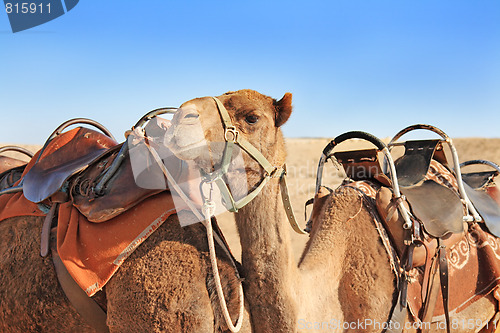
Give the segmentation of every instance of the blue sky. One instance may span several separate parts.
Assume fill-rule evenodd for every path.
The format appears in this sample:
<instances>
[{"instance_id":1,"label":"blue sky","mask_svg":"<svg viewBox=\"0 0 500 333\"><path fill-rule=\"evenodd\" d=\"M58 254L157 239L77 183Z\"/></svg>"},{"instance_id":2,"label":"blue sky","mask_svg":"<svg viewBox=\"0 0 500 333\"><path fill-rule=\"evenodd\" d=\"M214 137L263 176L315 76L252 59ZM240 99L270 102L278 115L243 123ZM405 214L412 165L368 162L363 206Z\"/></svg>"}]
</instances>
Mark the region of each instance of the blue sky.
<instances>
[{"instance_id":1,"label":"blue sky","mask_svg":"<svg viewBox=\"0 0 500 333\"><path fill-rule=\"evenodd\" d=\"M319 1L134 1L115 0L103 1L80 0L79 4L67 14L38 27L12 34L6 13L0 12L0 113L3 123L0 142L41 143L62 121L76 117L92 118L104 124L121 140L123 132L131 127L148 110L163 106L175 106L196 97L220 94L247 87L279 99L287 91L294 94L294 112L284 131L287 137L334 137L348 130L364 130L381 137L392 136L403 127L416 123L429 123L440 127L454 137L500 137L500 0L468 1L459 0L369 1L349 0Z\"/></svg>"}]
</instances>

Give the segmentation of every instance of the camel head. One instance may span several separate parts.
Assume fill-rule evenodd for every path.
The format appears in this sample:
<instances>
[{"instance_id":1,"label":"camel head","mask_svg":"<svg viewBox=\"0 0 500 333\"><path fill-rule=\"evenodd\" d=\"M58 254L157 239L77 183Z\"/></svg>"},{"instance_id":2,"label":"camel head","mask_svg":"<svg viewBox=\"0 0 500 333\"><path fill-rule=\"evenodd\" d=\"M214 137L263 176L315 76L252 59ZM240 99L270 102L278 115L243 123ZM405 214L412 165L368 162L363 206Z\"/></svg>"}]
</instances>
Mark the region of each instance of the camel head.
<instances>
[{"instance_id":1,"label":"camel head","mask_svg":"<svg viewBox=\"0 0 500 333\"><path fill-rule=\"evenodd\" d=\"M285 159L284 144L280 128L288 119L292 110L291 100L293 95L286 93L280 101L251 90L240 90L233 92L229 92L217 97L222 103L228 112L232 123L236 128L240 136L242 136L264 155L267 160L274 165L283 165ZM183 103L172 119L172 126L168 129L165 139L166 146L179 158L183 160L192 160L207 173L215 170L220 167L225 145L225 135L223 123L215 100L211 97L202 97ZM249 178L260 178L262 171L260 165L246 153L242 153L244 161L244 170Z\"/></svg>"}]
</instances>

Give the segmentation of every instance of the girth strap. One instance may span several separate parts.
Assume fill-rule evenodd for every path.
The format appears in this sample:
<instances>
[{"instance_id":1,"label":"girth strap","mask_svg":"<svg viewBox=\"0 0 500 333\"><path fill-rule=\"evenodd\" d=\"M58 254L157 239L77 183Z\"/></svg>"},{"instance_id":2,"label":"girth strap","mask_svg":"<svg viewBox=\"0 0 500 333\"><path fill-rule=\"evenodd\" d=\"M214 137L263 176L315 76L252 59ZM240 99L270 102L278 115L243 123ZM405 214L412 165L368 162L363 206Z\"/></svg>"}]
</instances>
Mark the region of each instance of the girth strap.
<instances>
[{"instance_id":1,"label":"girth strap","mask_svg":"<svg viewBox=\"0 0 500 333\"><path fill-rule=\"evenodd\" d=\"M81 289L68 272L60 258L55 248L51 246L52 257L59 282L65 294L78 313L82 316L83 319L99 333L109 333L109 329L106 323L107 316L105 311L91 298Z\"/></svg>"},{"instance_id":2,"label":"girth strap","mask_svg":"<svg viewBox=\"0 0 500 333\"><path fill-rule=\"evenodd\" d=\"M386 333L402 333L405 325L406 318L408 314L408 310L407 307L402 305L405 295L402 289L398 294L398 298L392 310L391 316L388 322L389 324L387 329L382 332Z\"/></svg>"},{"instance_id":3,"label":"girth strap","mask_svg":"<svg viewBox=\"0 0 500 333\"><path fill-rule=\"evenodd\" d=\"M451 330L450 325L451 325L450 321L448 303L448 295L449 291L448 289L449 285L448 280L448 265L446 257L446 247L443 243L443 239L439 238L438 237L439 255L439 267L441 290L443 303L443 307L446 321L447 332L450 333Z\"/></svg>"},{"instance_id":4,"label":"girth strap","mask_svg":"<svg viewBox=\"0 0 500 333\"><path fill-rule=\"evenodd\" d=\"M42 226L41 237L41 246L40 253L42 257L46 257L48 254L50 246L50 235L54 218L56 215L58 204L59 203L54 203L50 209L44 220L44 222Z\"/></svg>"},{"instance_id":5,"label":"girth strap","mask_svg":"<svg viewBox=\"0 0 500 333\"><path fill-rule=\"evenodd\" d=\"M428 282L426 286L426 298L423 307L422 318L422 322L431 324L433 315L435 309L439 292L439 285L438 287L439 279L439 275L438 270L439 264L437 261L439 260L439 256L437 253L431 264L430 271L427 277L428 278ZM428 333L430 330L430 324L422 327L421 333Z\"/></svg>"}]
</instances>

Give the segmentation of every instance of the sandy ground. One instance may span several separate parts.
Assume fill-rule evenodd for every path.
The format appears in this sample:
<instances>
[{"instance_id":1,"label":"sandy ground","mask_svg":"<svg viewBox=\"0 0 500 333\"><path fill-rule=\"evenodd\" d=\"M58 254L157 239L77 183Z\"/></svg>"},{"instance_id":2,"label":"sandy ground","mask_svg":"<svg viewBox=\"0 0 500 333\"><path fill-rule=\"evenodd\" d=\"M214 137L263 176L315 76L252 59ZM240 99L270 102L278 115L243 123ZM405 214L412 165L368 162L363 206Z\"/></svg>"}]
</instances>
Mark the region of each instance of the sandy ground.
<instances>
[{"instance_id":1,"label":"sandy ground","mask_svg":"<svg viewBox=\"0 0 500 333\"><path fill-rule=\"evenodd\" d=\"M301 139L287 139L288 156L287 161L288 175L287 179L294 211L301 227L305 225L304 216L304 202L313 196L314 192L317 164L322 151L330 139L311 139L307 138ZM468 138L453 139L461 161L473 159L486 159L500 164L500 139ZM232 214L226 213L218 217L221 226L235 256L239 258L241 254L239 241ZM343 177L343 173L329 163L325 169L324 178L324 183L333 186L340 183ZM298 259L309 236L296 234L290 229L294 246L294 255ZM335 151L364 148L369 148L370 144L363 141L351 140L340 145ZM39 149L40 145L23 145L34 152Z\"/></svg>"}]
</instances>

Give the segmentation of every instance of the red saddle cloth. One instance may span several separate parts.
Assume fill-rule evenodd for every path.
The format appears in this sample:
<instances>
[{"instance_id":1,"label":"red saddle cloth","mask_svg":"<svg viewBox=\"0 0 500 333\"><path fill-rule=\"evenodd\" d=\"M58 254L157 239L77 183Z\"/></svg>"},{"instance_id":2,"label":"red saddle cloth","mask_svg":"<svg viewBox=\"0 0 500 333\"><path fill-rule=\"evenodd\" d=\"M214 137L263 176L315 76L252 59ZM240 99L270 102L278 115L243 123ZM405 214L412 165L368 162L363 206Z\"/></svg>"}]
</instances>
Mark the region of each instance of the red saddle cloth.
<instances>
[{"instance_id":1,"label":"red saddle cloth","mask_svg":"<svg viewBox=\"0 0 500 333\"><path fill-rule=\"evenodd\" d=\"M57 249L60 257L68 271L81 288L90 296L101 290L128 256L158 228L171 215L176 213L170 192L165 191L146 199L134 207L108 221L101 223L89 222L73 205L71 201L60 204L58 214L57 237ZM37 204L26 199L22 193L0 195L0 221L19 216L45 216ZM64 133L56 138L62 142L67 142L77 134L76 129ZM25 173L31 168L39 153L39 151L27 166ZM53 146L49 144L43 156L49 155Z\"/></svg>"},{"instance_id":2,"label":"red saddle cloth","mask_svg":"<svg viewBox=\"0 0 500 333\"><path fill-rule=\"evenodd\" d=\"M462 239L448 249L446 254L449 270L449 311L457 313L465 309L471 304L481 298L493 292L496 299L500 302L500 239L490 234L483 223L473 223L469 228ZM370 205L373 205L372 214L375 224L379 230L380 235L388 253L391 263L394 263L395 249L389 245L391 241L384 228L375 206L376 194L380 185L367 181L358 181L344 185L356 188L362 192ZM408 301L409 309L416 321L422 309L422 301L421 292L423 281L423 267L417 267L410 271L411 280L408 285ZM452 174L440 164L433 160L426 179L431 179L450 188L458 193L456 181ZM433 317L433 321L444 320L444 312L441 293L440 290Z\"/></svg>"}]
</instances>

